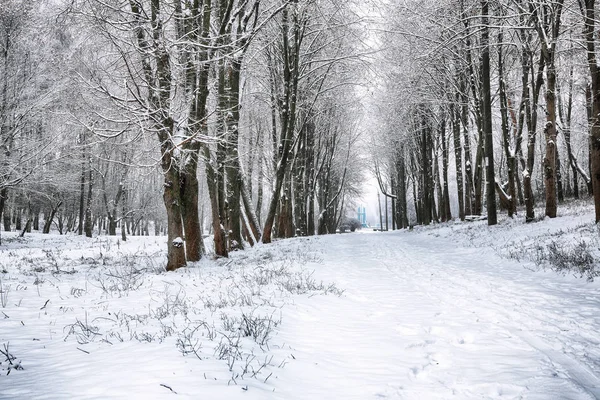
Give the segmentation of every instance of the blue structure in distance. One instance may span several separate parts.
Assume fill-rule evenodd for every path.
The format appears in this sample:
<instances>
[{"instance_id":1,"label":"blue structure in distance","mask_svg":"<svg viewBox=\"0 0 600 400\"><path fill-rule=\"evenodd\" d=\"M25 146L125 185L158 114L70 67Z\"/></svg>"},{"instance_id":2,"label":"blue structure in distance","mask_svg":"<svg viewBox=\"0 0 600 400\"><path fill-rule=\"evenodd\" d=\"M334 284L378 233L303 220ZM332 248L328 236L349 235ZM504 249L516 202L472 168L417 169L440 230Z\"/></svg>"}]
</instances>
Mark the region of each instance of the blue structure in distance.
<instances>
[{"instance_id":1,"label":"blue structure in distance","mask_svg":"<svg viewBox=\"0 0 600 400\"><path fill-rule=\"evenodd\" d=\"M359 206L358 209L358 219L360 222L362 227L364 228L368 227L366 217L366 210L364 206Z\"/></svg>"}]
</instances>

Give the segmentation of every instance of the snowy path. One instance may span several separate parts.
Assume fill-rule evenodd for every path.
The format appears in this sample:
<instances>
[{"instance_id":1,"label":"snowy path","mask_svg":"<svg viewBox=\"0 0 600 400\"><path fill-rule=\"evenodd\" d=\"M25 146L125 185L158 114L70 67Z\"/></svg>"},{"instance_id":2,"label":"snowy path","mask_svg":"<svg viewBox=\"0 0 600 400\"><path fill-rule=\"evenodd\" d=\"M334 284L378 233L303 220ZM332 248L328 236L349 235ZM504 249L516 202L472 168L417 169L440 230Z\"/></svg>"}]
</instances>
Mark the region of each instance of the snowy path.
<instances>
[{"instance_id":1,"label":"snowy path","mask_svg":"<svg viewBox=\"0 0 600 400\"><path fill-rule=\"evenodd\" d=\"M31 237L30 241L13 240L13 248L0 249L1 284L10 297L0 309L0 346L10 342L11 351L23 362L24 370L0 375L0 399L165 399L257 400L480 399L600 399L600 281L592 283L548 272L530 271L522 264L499 257L487 247L466 247L478 233L481 244L527 238L580 225L579 217L558 219L531 226L505 224L495 230L471 225L448 225L402 232L347 234L285 240L236 253L225 265L209 261L174 273L151 272L161 238L133 238L120 247L105 237L90 242L78 237ZM217 356L224 336L208 338L208 333L239 335L235 323L224 324L244 310L251 315L281 317L281 323L273 332L267 349L244 337L232 371L227 363L230 358ZM299 282L279 273L315 270L313 277L346 290L341 297L316 290L292 294L267 281L257 287L258 278L273 275L294 286ZM200 356L183 356L178 341L187 337L199 346ZM135 288L102 290L103 286L130 282ZM471 228L468 235L452 241L453 229ZM137 275L121 266L129 264L149 270Z\"/></svg>"},{"instance_id":2,"label":"snowy path","mask_svg":"<svg viewBox=\"0 0 600 400\"><path fill-rule=\"evenodd\" d=\"M275 391L280 399L368 399L373 398L436 399L457 398L600 399L600 307L599 285L542 272L531 272L516 263L501 259L493 254L483 254L481 249L464 249L441 237L428 240L425 233L354 234L323 238L317 243L323 250L324 264L318 267L318 278L335 282L347 291L343 297L303 299L287 310L279 338L288 343L295 360L279 373Z\"/></svg>"}]
</instances>

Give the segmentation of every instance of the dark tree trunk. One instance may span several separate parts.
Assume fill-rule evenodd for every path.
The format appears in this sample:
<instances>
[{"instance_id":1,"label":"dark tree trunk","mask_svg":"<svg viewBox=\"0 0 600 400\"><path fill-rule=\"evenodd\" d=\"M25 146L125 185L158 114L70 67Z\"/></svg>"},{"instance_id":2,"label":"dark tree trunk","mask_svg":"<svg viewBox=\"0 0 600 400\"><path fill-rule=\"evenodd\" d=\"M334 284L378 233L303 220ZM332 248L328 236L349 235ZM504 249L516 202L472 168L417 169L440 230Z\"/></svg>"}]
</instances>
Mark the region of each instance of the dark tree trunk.
<instances>
[{"instance_id":1,"label":"dark tree trunk","mask_svg":"<svg viewBox=\"0 0 600 400\"><path fill-rule=\"evenodd\" d=\"M167 228L168 254L167 271L172 271L186 266L186 259L183 239L184 235L181 214L181 207L179 182L180 178L177 170L171 159L170 151L163 151L163 158L162 163L164 178L164 186L163 199L167 212Z\"/></svg>"},{"instance_id":2,"label":"dark tree trunk","mask_svg":"<svg viewBox=\"0 0 600 400\"><path fill-rule=\"evenodd\" d=\"M443 188L442 202L443 202L442 208L444 217L443 220L448 221L452 219L450 204L449 188L448 173L448 146L446 140L446 121L445 116L443 116L440 133L441 135L440 139L442 144L442 166Z\"/></svg>"},{"instance_id":3,"label":"dark tree trunk","mask_svg":"<svg viewBox=\"0 0 600 400\"><path fill-rule=\"evenodd\" d=\"M32 210L33 217L32 228L34 230L39 231L39 223L40 211L40 207L39 205L35 205Z\"/></svg>"},{"instance_id":4,"label":"dark tree trunk","mask_svg":"<svg viewBox=\"0 0 600 400\"><path fill-rule=\"evenodd\" d=\"M283 9L282 28L283 37L284 89L284 96L282 114L280 154L279 160L276 164L274 188L267 214L263 231L263 243L270 243L275 216L288 166L288 160L292 146L296 120L296 111L299 73L299 62L301 38L302 33L300 24L297 13L292 13L293 27L292 25L293 37L291 41L288 35L289 21L288 7Z\"/></svg>"},{"instance_id":5,"label":"dark tree trunk","mask_svg":"<svg viewBox=\"0 0 600 400\"><path fill-rule=\"evenodd\" d=\"M453 141L455 161L458 204L459 208L459 217L461 221L464 221L465 213L465 201L463 175L463 161L461 140L460 133L460 116L458 107L459 95L457 92L456 99L456 104L451 102L450 113L452 120Z\"/></svg>"},{"instance_id":6,"label":"dark tree trunk","mask_svg":"<svg viewBox=\"0 0 600 400\"><path fill-rule=\"evenodd\" d=\"M16 212L15 215L15 229L18 231L22 229L22 209L19 207Z\"/></svg>"},{"instance_id":7,"label":"dark tree trunk","mask_svg":"<svg viewBox=\"0 0 600 400\"><path fill-rule=\"evenodd\" d=\"M488 225L497 225L496 199L494 186L495 180L492 124L491 103L490 74L490 56L489 52L490 48L489 39L489 0L482 0L482 36L481 40L482 48L482 83L483 97L482 101L483 107L483 127L485 138L486 174L487 186L486 190L487 198L487 217Z\"/></svg>"},{"instance_id":8,"label":"dark tree trunk","mask_svg":"<svg viewBox=\"0 0 600 400\"><path fill-rule=\"evenodd\" d=\"M294 210L295 224L297 228L297 233L302 236L307 236L307 226L306 193L308 185L306 166L306 124L301 131L296 153L292 169L293 191L294 200L293 204Z\"/></svg>"},{"instance_id":9,"label":"dark tree trunk","mask_svg":"<svg viewBox=\"0 0 600 400\"><path fill-rule=\"evenodd\" d=\"M424 114L420 116L421 120L421 137L420 141L421 147L421 168L422 174L421 178L422 184L420 185L422 202L421 207L421 222L425 225L429 225L432 221L432 217L433 201L432 196L433 184L432 164L431 166L432 158L431 133L426 118L424 109L420 111Z\"/></svg>"},{"instance_id":10,"label":"dark tree trunk","mask_svg":"<svg viewBox=\"0 0 600 400\"><path fill-rule=\"evenodd\" d=\"M10 231L10 217L9 213L5 211L7 201L8 197L8 189L3 187L0 191L0 215L3 219L4 229L6 231Z\"/></svg>"},{"instance_id":11,"label":"dark tree trunk","mask_svg":"<svg viewBox=\"0 0 600 400\"><path fill-rule=\"evenodd\" d=\"M91 238L92 236L93 225L91 208L92 204L93 184L93 172L91 168L89 168L88 175L88 183L87 202L85 210L85 219L84 228L86 237Z\"/></svg>"},{"instance_id":12,"label":"dark tree trunk","mask_svg":"<svg viewBox=\"0 0 600 400\"><path fill-rule=\"evenodd\" d=\"M199 185L197 174L199 159L200 145L198 140L190 140L186 146L187 153L185 165L180 172L181 188L182 215L185 237L186 259L193 262L200 260L205 253L198 203L199 199ZM201 48L190 51L195 54L184 53L184 58L182 62L185 66L186 78L186 91L192 100L190 105L188 121L188 128L192 136L206 134L206 102L209 94L208 81L209 68L207 62L209 49ZM203 45L207 43L210 26L212 2L208 0L202 4L195 2L190 10L192 18L187 18L181 9L180 2L176 3L179 20L179 37L183 40L188 39ZM209 187L215 183L207 182ZM208 163L211 157L208 157L206 161Z\"/></svg>"},{"instance_id":13,"label":"dark tree trunk","mask_svg":"<svg viewBox=\"0 0 600 400\"><path fill-rule=\"evenodd\" d=\"M478 135L475 157L475 163L473 166L470 145L470 140L468 137L468 105L466 95L464 97L462 117L465 137L465 158L467 163L466 167L467 187L470 195L469 204L464 207L469 209L469 214L473 214L480 215L482 210L482 194L483 172L482 164L484 143L482 104L477 83L481 81L481 77L475 72L475 65L472 58L470 26L470 20L464 8L464 2L460 1L461 15L465 29L465 45L466 59L468 74L468 85L471 91L474 107L474 117ZM465 93L467 84L465 84Z\"/></svg>"},{"instance_id":14,"label":"dark tree trunk","mask_svg":"<svg viewBox=\"0 0 600 400\"><path fill-rule=\"evenodd\" d=\"M506 203L504 205L508 212L508 216L512 218L516 210L516 204L517 200L515 179L517 166L516 159L516 150L512 150L510 134L508 123L508 103L504 78L504 66L503 49L502 45L503 41L503 32L501 29L498 35L498 58L499 80L499 94L501 118L501 122L503 145L507 163L508 187L508 197L500 200Z\"/></svg>"},{"instance_id":15,"label":"dark tree trunk","mask_svg":"<svg viewBox=\"0 0 600 400\"><path fill-rule=\"evenodd\" d=\"M185 236L186 250L186 259L191 262L199 261L205 253L204 243L203 242L198 208L199 194L199 184L197 176L198 156L198 148L194 148L190 153L184 170L181 171L180 185L182 208L182 216Z\"/></svg>"},{"instance_id":16,"label":"dark tree trunk","mask_svg":"<svg viewBox=\"0 0 600 400\"><path fill-rule=\"evenodd\" d=\"M219 196L220 192L218 186L219 180L217 176L218 174L210 158L210 153L207 147L209 145L204 145L204 152L206 159L206 173L208 185L209 196L211 204L212 220L212 229L214 237L214 247L215 255L219 257L228 257L228 251L224 226L221 220L219 200Z\"/></svg>"},{"instance_id":17,"label":"dark tree trunk","mask_svg":"<svg viewBox=\"0 0 600 400\"><path fill-rule=\"evenodd\" d=\"M589 136L588 137L588 174L592 178L593 170L592 162L593 152L592 145L593 141L592 136L592 130L594 122L593 117L593 107L592 90L591 85L588 85L586 91L586 107L588 123ZM590 180L588 186L588 194L592 197L594 192L593 187L593 181L590 177Z\"/></svg>"},{"instance_id":18,"label":"dark tree trunk","mask_svg":"<svg viewBox=\"0 0 600 400\"><path fill-rule=\"evenodd\" d=\"M241 186L240 161L238 152L239 140L239 132L238 128L239 120L239 91L241 63L236 60L232 60L226 70L226 82L228 83L227 94L227 115L225 116L227 161L225 170L227 179L226 184L226 189L228 212L227 210L230 248L232 250L240 250L244 248L243 243L241 225Z\"/></svg>"},{"instance_id":19,"label":"dark tree trunk","mask_svg":"<svg viewBox=\"0 0 600 400\"><path fill-rule=\"evenodd\" d=\"M544 176L546 200L546 208L545 212L547 217L554 218L557 214L557 198L556 175L556 169L557 149L556 142L557 138L556 121L556 101L555 97L556 79L556 73L553 58L548 61L547 69L546 90L547 121L544 129L546 144L546 151L543 163L544 167Z\"/></svg>"},{"instance_id":20,"label":"dark tree trunk","mask_svg":"<svg viewBox=\"0 0 600 400\"><path fill-rule=\"evenodd\" d=\"M598 67L597 56L595 50L595 24L596 20L595 5L595 0L584 0L585 9L581 9L584 14L584 32L586 41L588 65L591 79L591 87L590 92L591 96L591 117L588 123L591 125L590 134L590 145L591 171L590 175L592 183L595 208L595 217L596 223L600 222L600 117L600 68Z\"/></svg>"},{"instance_id":21,"label":"dark tree trunk","mask_svg":"<svg viewBox=\"0 0 600 400\"><path fill-rule=\"evenodd\" d=\"M555 152L556 160L555 158L556 172L556 176L557 198L559 203L565 202L564 201L564 192L562 180L561 165L560 157L559 152L557 149Z\"/></svg>"},{"instance_id":22,"label":"dark tree trunk","mask_svg":"<svg viewBox=\"0 0 600 400\"><path fill-rule=\"evenodd\" d=\"M405 163L404 156L404 149L405 148L401 147L397 156L396 161L396 166L398 177L398 219L400 228L408 228L407 192L406 191L407 184Z\"/></svg>"},{"instance_id":23,"label":"dark tree trunk","mask_svg":"<svg viewBox=\"0 0 600 400\"><path fill-rule=\"evenodd\" d=\"M315 235L315 193L316 175L317 171L315 171L315 125L312 121L308 121L305 125L306 135L306 146L305 150L306 154L305 161L305 173L306 179L305 183L306 191L307 214L306 218L307 222L307 235Z\"/></svg>"},{"instance_id":24,"label":"dark tree trunk","mask_svg":"<svg viewBox=\"0 0 600 400\"><path fill-rule=\"evenodd\" d=\"M26 232L30 232L31 222L32 224L32 219L30 218L28 218L26 222L25 226L19 235L19 237L24 237L24 236Z\"/></svg>"},{"instance_id":25,"label":"dark tree trunk","mask_svg":"<svg viewBox=\"0 0 600 400\"><path fill-rule=\"evenodd\" d=\"M255 242L260 241L262 234L259 223L258 218L254 212L252 207L252 203L248 187L246 187L243 170L240 171L242 176L241 183L241 193L242 201L247 222L249 228L253 236L254 236Z\"/></svg>"},{"instance_id":26,"label":"dark tree trunk","mask_svg":"<svg viewBox=\"0 0 600 400\"><path fill-rule=\"evenodd\" d=\"M85 180L86 170L85 165L86 167L87 160L84 155L84 158L82 164L81 180L80 185L79 211L78 226L77 231L79 235L83 235L83 229L85 213Z\"/></svg>"},{"instance_id":27,"label":"dark tree trunk","mask_svg":"<svg viewBox=\"0 0 600 400\"><path fill-rule=\"evenodd\" d=\"M380 227L380 231L383 231L383 221L382 210L380 196L379 191L378 193L378 201L379 213Z\"/></svg>"},{"instance_id":28,"label":"dark tree trunk","mask_svg":"<svg viewBox=\"0 0 600 400\"><path fill-rule=\"evenodd\" d=\"M397 219L396 200L392 196L391 200L391 204L392 230L396 230L398 225L397 224ZM392 193L395 197L396 193L395 188L396 187L395 182L391 182L392 189Z\"/></svg>"},{"instance_id":29,"label":"dark tree trunk","mask_svg":"<svg viewBox=\"0 0 600 400\"><path fill-rule=\"evenodd\" d=\"M48 234L50 232L52 223L56 213L62 204L62 201L59 201L56 205L52 207L52 208L46 217L46 220L44 224L42 233L44 234Z\"/></svg>"},{"instance_id":30,"label":"dark tree trunk","mask_svg":"<svg viewBox=\"0 0 600 400\"><path fill-rule=\"evenodd\" d=\"M572 194L574 198L579 198L579 190L578 177L579 167L571 146L571 121L572 115L573 93L573 66L571 65L569 72L568 98L567 101L566 112L563 111L563 107L559 105L559 110L561 117L560 117L564 124L563 133L564 133L566 149L569 162L572 172L573 185ZM586 184L591 180L586 179ZM582 175L585 179L587 175ZM558 98L560 100L560 94Z\"/></svg>"},{"instance_id":31,"label":"dark tree trunk","mask_svg":"<svg viewBox=\"0 0 600 400\"><path fill-rule=\"evenodd\" d=\"M526 222L531 222L535 219L534 211L535 201L532 188L532 182L531 182L534 165L536 137L537 121L537 108L539 99L539 95L544 79L544 74L545 64L544 57L540 57L537 73L534 73L532 52L528 52L528 60L531 71L531 77L537 76L533 88L533 96L530 106L527 100L526 110L528 133L527 158L526 169L523 181L526 210Z\"/></svg>"},{"instance_id":32,"label":"dark tree trunk","mask_svg":"<svg viewBox=\"0 0 600 400\"><path fill-rule=\"evenodd\" d=\"M263 142L263 135L259 133L258 146L258 161L257 159L258 167L257 191L256 200L256 205L255 209L256 221L259 226L261 224L261 220L263 201L263 192L264 168L264 164L263 157L264 159ZM261 240L258 237L257 240Z\"/></svg>"}]
</instances>

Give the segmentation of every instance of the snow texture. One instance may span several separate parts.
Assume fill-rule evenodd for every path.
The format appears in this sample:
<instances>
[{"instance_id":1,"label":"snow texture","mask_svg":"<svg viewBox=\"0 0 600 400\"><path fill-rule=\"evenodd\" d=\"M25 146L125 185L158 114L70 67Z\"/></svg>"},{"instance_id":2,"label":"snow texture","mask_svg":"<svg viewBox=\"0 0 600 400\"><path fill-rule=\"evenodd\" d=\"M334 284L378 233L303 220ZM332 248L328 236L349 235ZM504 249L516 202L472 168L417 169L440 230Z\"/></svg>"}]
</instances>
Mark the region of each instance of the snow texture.
<instances>
[{"instance_id":1,"label":"snow texture","mask_svg":"<svg viewBox=\"0 0 600 400\"><path fill-rule=\"evenodd\" d=\"M88 241L78 237L29 235L22 239L8 233L0 250L0 265L3 293L9 288L7 305L0 309L0 350L5 343L24 369L6 374L6 363L0 364L0 399L167 399L420 399L600 399L600 284L535 268L535 264L506 256L511 246L566 234L567 241L583 228L595 229L589 208L583 212L525 225L519 217L488 228L485 222L452 223L400 232L364 232L287 240L235 253L230 260L206 261L172 273L160 272L164 259L161 237L130 237L126 244L104 237ZM270 322L268 336L239 334L249 328L245 318ZM233 362L223 350L243 355Z\"/></svg>"}]
</instances>

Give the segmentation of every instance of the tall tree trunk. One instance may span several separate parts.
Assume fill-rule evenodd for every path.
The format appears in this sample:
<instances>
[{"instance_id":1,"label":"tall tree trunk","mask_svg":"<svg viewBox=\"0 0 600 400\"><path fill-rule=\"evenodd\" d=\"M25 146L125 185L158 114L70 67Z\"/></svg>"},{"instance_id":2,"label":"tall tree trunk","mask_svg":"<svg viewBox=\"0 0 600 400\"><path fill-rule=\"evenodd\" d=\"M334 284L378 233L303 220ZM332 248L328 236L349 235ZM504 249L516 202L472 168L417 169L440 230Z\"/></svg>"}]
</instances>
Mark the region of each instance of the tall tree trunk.
<instances>
[{"instance_id":1,"label":"tall tree trunk","mask_svg":"<svg viewBox=\"0 0 600 400\"><path fill-rule=\"evenodd\" d=\"M307 214L306 218L307 222L307 235L315 235L315 194L316 176L317 172L315 169L315 125L311 120L305 123L306 146L305 150L306 154L305 161L305 173L306 179L305 183L306 191Z\"/></svg>"},{"instance_id":2,"label":"tall tree trunk","mask_svg":"<svg viewBox=\"0 0 600 400\"><path fill-rule=\"evenodd\" d=\"M49 234L51 229L52 223L58 210L62 204L62 201L59 201L56 205L52 207L45 220L42 232L44 234Z\"/></svg>"},{"instance_id":3,"label":"tall tree trunk","mask_svg":"<svg viewBox=\"0 0 600 400\"><path fill-rule=\"evenodd\" d=\"M307 236L307 225L306 194L308 187L308 173L306 170L306 141L307 139L306 126L305 124L300 132L300 135L296 149L296 153L292 168L293 192L294 199L293 203L294 211L295 224L297 228L297 233L302 236Z\"/></svg>"},{"instance_id":4,"label":"tall tree trunk","mask_svg":"<svg viewBox=\"0 0 600 400\"><path fill-rule=\"evenodd\" d=\"M241 223L241 185L240 162L238 150L239 142L239 93L241 62L235 59L228 63L226 71L226 81L228 85L226 98L228 106L226 112L225 120L226 132L226 143L227 161L225 169L226 173L226 186L228 226L229 234L230 250L240 250L244 248L242 236Z\"/></svg>"},{"instance_id":5,"label":"tall tree trunk","mask_svg":"<svg viewBox=\"0 0 600 400\"><path fill-rule=\"evenodd\" d=\"M443 204L442 208L444 213L444 221L448 221L452 219L450 204L449 188L448 175L448 145L446 141L446 120L444 115L441 123L440 138L442 145L442 166L443 188Z\"/></svg>"},{"instance_id":6,"label":"tall tree trunk","mask_svg":"<svg viewBox=\"0 0 600 400\"><path fill-rule=\"evenodd\" d=\"M571 167L573 178L573 185L572 194L575 199L579 198L578 170L577 171L576 160L573 154L571 143L571 120L572 112L573 90L573 73L574 69L572 64L569 69L568 92L567 98L566 111L562 101L562 97L560 89L560 85L557 84L558 104L559 117L562 123L569 165Z\"/></svg>"},{"instance_id":7,"label":"tall tree trunk","mask_svg":"<svg viewBox=\"0 0 600 400\"><path fill-rule=\"evenodd\" d=\"M6 205L8 197L8 189L5 187L0 190L0 218L3 218L4 227L5 231L10 231L10 218L5 210ZM7 226L7 220L8 222L8 229Z\"/></svg>"},{"instance_id":8,"label":"tall tree trunk","mask_svg":"<svg viewBox=\"0 0 600 400\"><path fill-rule=\"evenodd\" d=\"M406 169L404 157L404 149L402 145L396 158L396 166L398 177L398 210L399 214L398 218L399 224L401 228L408 228L408 220L407 197L407 184Z\"/></svg>"},{"instance_id":9,"label":"tall tree trunk","mask_svg":"<svg viewBox=\"0 0 600 400\"><path fill-rule=\"evenodd\" d=\"M283 17L282 30L283 34L284 82L284 99L282 107L282 116L280 156L275 171L275 184L263 230L263 243L270 243L275 214L278 206L285 177L288 165L288 160L292 146L294 131L295 131L297 99L299 72L299 62L301 38L301 30L297 12L292 12L293 28L293 32L294 36L290 42L288 35L289 19L288 7L283 9ZM296 5L297 1L290 3Z\"/></svg>"},{"instance_id":10,"label":"tall tree trunk","mask_svg":"<svg viewBox=\"0 0 600 400\"><path fill-rule=\"evenodd\" d=\"M503 146L507 162L508 188L508 201L507 208L508 214L511 219L516 211L516 204L517 200L516 192L515 177L517 168L516 157L516 151L512 149L511 144L510 133L508 123L508 103L504 78L504 64L503 49L502 45L503 41L503 32L501 29L498 35L498 58L499 80L499 93Z\"/></svg>"},{"instance_id":11,"label":"tall tree trunk","mask_svg":"<svg viewBox=\"0 0 600 400\"><path fill-rule=\"evenodd\" d=\"M590 139L591 177L593 190L595 209L595 217L596 223L600 222L600 116L600 69L598 66L597 57L595 49L595 23L596 19L595 6L595 0L582 0L585 7L582 11L584 15L584 32L586 41L588 65L591 79L591 99L592 117L589 122L591 126Z\"/></svg>"},{"instance_id":12,"label":"tall tree trunk","mask_svg":"<svg viewBox=\"0 0 600 400\"><path fill-rule=\"evenodd\" d=\"M420 117L421 121L421 143L422 163L421 167L422 173L421 181L422 180L421 190L422 196L422 204L421 208L422 214L422 222L424 225L428 225L432 222L433 200L432 195L433 189L432 158L431 132L426 119L425 110L422 108Z\"/></svg>"},{"instance_id":13,"label":"tall tree trunk","mask_svg":"<svg viewBox=\"0 0 600 400\"><path fill-rule=\"evenodd\" d=\"M557 217L557 200L556 171L557 149L556 108L556 71L555 60L556 46L560 32L559 31L560 26L563 0L559 0L549 5L541 4L538 9L532 8L533 15L541 46L541 54L544 60L546 68L546 91L545 95L546 105L546 123L544 128L546 149L543 164L543 170L546 204L545 215L551 218Z\"/></svg>"},{"instance_id":14,"label":"tall tree trunk","mask_svg":"<svg viewBox=\"0 0 600 400\"><path fill-rule=\"evenodd\" d=\"M171 158L170 149L163 152L162 164L164 177L164 186L163 199L167 212L167 228L168 254L167 271L172 271L186 266L186 258L183 237L184 237L181 208L180 190L179 183L180 179L178 171Z\"/></svg>"},{"instance_id":15,"label":"tall tree trunk","mask_svg":"<svg viewBox=\"0 0 600 400\"><path fill-rule=\"evenodd\" d=\"M472 59L470 25L471 18L468 16L464 7L464 2L460 0L461 17L465 26L465 49L468 74L468 86L470 88L474 106L474 117L478 135L475 159L475 164L472 165L470 146L470 142L468 138L468 109L466 105L466 96L463 105L463 124L465 131L465 157L467 161L466 169L468 185L470 193L473 193L470 203L470 213L480 215L482 210L483 169L482 166L484 147L483 116L483 107L477 83L482 80L475 70L474 63Z\"/></svg>"},{"instance_id":16,"label":"tall tree trunk","mask_svg":"<svg viewBox=\"0 0 600 400\"><path fill-rule=\"evenodd\" d=\"M391 206L392 226L392 230L396 230L398 226L397 215L397 204L396 199L395 197L391 197ZM393 177L391 179L391 187L392 195L395 196L397 195L396 188L397 188L396 183Z\"/></svg>"},{"instance_id":17,"label":"tall tree trunk","mask_svg":"<svg viewBox=\"0 0 600 400\"><path fill-rule=\"evenodd\" d=\"M258 156L257 160L258 164L258 171L256 203L255 212L256 218L256 222L259 226L261 223L262 208L263 204L264 167L263 135L260 133L258 144ZM257 240L261 240L258 237Z\"/></svg>"},{"instance_id":18,"label":"tall tree trunk","mask_svg":"<svg viewBox=\"0 0 600 400\"><path fill-rule=\"evenodd\" d=\"M91 166L90 166L88 174L88 185L87 200L85 210L85 220L84 227L86 237L91 238L92 236L93 225L91 208L92 204L93 184L93 172Z\"/></svg>"},{"instance_id":19,"label":"tall tree trunk","mask_svg":"<svg viewBox=\"0 0 600 400\"><path fill-rule=\"evenodd\" d=\"M379 217L380 223L379 228L380 226L380 231L383 231L383 220L381 202L380 198L380 194L379 191L377 195L378 197Z\"/></svg>"},{"instance_id":20,"label":"tall tree trunk","mask_svg":"<svg viewBox=\"0 0 600 400\"><path fill-rule=\"evenodd\" d=\"M560 203L564 202L564 192L562 180L561 166L560 155L558 149L555 152L556 179L557 195L558 202Z\"/></svg>"},{"instance_id":21,"label":"tall tree trunk","mask_svg":"<svg viewBox=\"0 0 600 400\"><path fill-rule=\"evenodd\" d=\"M160 146L161 156L161 166L163 174L163 199L167 214L167 231L168 237L167 272L186 266L185 250L183 240L183 226L181 218L180 178L178 166L173 154L176 147L172 140L174 136L174 121L170 115L171 109L172 81L170 56L165 42L163 21L161 15L161 0L150 0L150 16L143 10L141 3L131 0L129 3L132 15L136 23L134 28L139 54L141 58L141 65L148 91L148 111L151 116ZM149 22L150 30L145 26Z\"/></svg>"},{"instance_id":22,"label":"tall tree trunk","mask_svg":"<svg viewBox=\"0 0 600 400\"><path fill-rule=\"evenodd\" d=\"M386 196L384 196L385 216L385 231L389 231L389 225L388 208L388 197Z\"/></svg>"},{"instance_id":23,"label":"tall tree trunk","mask_svg":"<svg viewBox=\"0 0 600 400\"><path fill-rule=\"evenodd\" d=\"M183 226L185 235L185 243L186 257L187 261L194 262L199 261L205 253L205 249L203 240L198 207L199 197L199 184L197 176L199 149L195 147L190 153L187 161L180 174L180 196L182 205L181 209L182 213Z\"/></svg>"},{"instance_id":24,"label":"tall tree trunk","mask_svg":"<svg viewBox=\"0 0 600 400\"><path fill-rule=\"evenodd\" d=\"M592 89L591 84L588 84L586 90L586 106L588 126L589 135L588 136L588 173L591 178L593 171L593 163L592 159L593 155L592 142L593 144L592 133L592 129L594 121L593 118L593 108ZM590 183L588 186L588 194L592 196L594 192L593 187L593 183L590 178Z\"/></svg>"},{"instance_id":25,"label":"tall tree trunk","mask_svg":"<svg viewBox=\"0 0 600 400\"><path fill-rule=\"evenodd\" d=\"M252 207L252 203L249 192L251 191L246 187L244 178L242 180L241 195L248 226L250 230L256 241L260 241L262 234L260 230L260 224L257 216L254 211ZM243 177L243 171L240 171Z\"/></svg>"},{"instance_id":26,"label":"tall tree trunk","mask_svg":"<svg viewBox=\"0 0 600 400\"><path fill-rule=\"evenodd\" d=\"M536 137L537 121L537 109L539 98L539 94L544 80L545 58L540 56L537 73L534 72L532 51L528 51L527 58L528 65L531 70L531 77L537 76L533 86L533 97L526 102L526 112L528 132L527 157L526 168L523 174L524 176L523 181L526 210L526 222L531 222L535 219L534 211L535 201L532 188L532 182L531 182L534 165Z\"/></svg>"},{"instance_id":27,"label":"tall tree trunk","mask_svg":"<svg viewBox=\"0 0 600 400\"><path fill-rule=\"evenodd\" d=\"M79 235L83 235L84 220L85 212L85 186L86 166L89 162L86 157L84 152L82 162L81 180L80 183L79 210L78 226L77 230Z\"/></svg>"},{"instance_id":28,"label":"tall tree trunk","mask_svg":"<svg viewBox=\"0 0 600 400\"><path fill-rule=\"evenodd\" d=\"M228 251L224 226L221 219L219 200L219 189L218 185L219 181L218 174L213 162L210 157L210 151L208 148L208 144L204 144L202 148L204 153L206 170L206 175L211 206L211 211L212 229L214 237L214 249L216 257L228 257Z\"/></svg>"},{"instance_id":29,"label":"tall tree trunk","mask_svg":"<svg viewBox=\"0 0 600 400\"><path fill-rule=\"evenodd\" d=\"M547 69L546 90L547 121L544 129L546 144L546 148L545 157L543 162L544 168L544 174L546 201L546 206L545 215L551 218L555 218L557 214L557 199L556 176L556 155L557 151L556 142L557 138L556 121L556 100L555 96L556 84L556 73L553 59L548 61Z\"/></svg>"},{"instance_id":30,"label":"tall tree trunk","mask_svg":"<svg viewBox=\"0 0 600 400\"><path fill-rule=\"evenodd\" d=\"M186 157L180 172L180 176L183 228L184 228L187 260L192 262L200 260L206 252L202 236L202 226L199 214L199 184L197 176L201 145L197 137L206 134L206 104L209 93L208 82L209 71L208 60L210 51L207 47L210 27L212 4L212 0L206 0L202 2L194 2L192 8L189 3L185 12L181 9L181 2L176 2L176 14L178 25L178 36L184 44L186 40L203 45L200 49L186 49L182 54L181 64L185 66L185 83L186 93L191 100L188 119L188 128L192 139L185 143ZM207 182L209 188L215 182ZM190 12L191 18L185 14Z\"/></svg>"},{"instance_id":31,"label":"tall tree trunk","mask_svg":"<svg viewBox=\"0 0 600 400\"><path fill-rule=\"evenodd\" d=\"M494 186L495 182L493 139L491 105L490 72L490 56L489 52L490 48L489 39L489 0L482 0L482 37L481 41L482 47L482 83L483 97L482 101L483 105L483 128L485 137L486 174L487 186L486 190L487 198L487 217L488 225L493 225L497 224L497 216L495 190Z\"/></svg>"},{"instance_id":32,"label":"tall tree trunk","mask_svg":"<svg viewBox=\"0 0 600 400\"><path fill-rule=\"evenodd\" d=\"M450 109L450 113L452 120L452 128L456 176L457 192L459 211L459 217L461 221L464 221L465 215L465 201L463 175L463 164L462 147L460 133L460 117L458 105L459 103L459 94L457 93L456 103L451 103Z\"/></svg>"}]
</instances>

